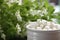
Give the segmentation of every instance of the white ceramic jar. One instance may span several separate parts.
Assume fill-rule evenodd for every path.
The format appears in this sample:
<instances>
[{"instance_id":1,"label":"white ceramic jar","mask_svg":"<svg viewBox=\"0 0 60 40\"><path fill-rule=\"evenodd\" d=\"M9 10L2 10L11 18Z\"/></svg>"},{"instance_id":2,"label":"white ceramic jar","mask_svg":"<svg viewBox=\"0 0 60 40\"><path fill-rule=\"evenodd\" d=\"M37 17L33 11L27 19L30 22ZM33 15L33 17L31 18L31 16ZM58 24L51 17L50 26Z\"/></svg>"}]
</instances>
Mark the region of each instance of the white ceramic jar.
<instances>
[{"instance_id":1,"label":"white ceramic jar","mask_svg":"<svg viewBox=\"0 0 60 40\"><path fill-rule=\"evenodd\" d=\"M31 25L33 26L31 26L32 27L37 24L35 23L37 22L35 22L31 24L29 25L28 24L27 27L27 40L60 40L60 30L51 30L47 31L41 30L36 30L32 28L31 29L30 27L30 26ZM32 24L34 24L34 25L32 25Z\"/></svg>"}]
</instances>

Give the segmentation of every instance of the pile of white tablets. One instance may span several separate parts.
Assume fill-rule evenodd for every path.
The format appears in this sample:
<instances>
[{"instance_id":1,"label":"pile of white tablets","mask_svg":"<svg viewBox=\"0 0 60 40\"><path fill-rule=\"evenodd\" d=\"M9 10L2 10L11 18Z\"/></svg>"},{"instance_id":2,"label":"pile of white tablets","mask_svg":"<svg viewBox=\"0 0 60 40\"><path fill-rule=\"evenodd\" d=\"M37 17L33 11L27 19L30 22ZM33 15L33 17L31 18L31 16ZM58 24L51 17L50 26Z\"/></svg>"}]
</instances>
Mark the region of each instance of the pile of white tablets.
<instances>
[{"instance_id":1,"label":"pile of white tablets","mask_svg":"<svg viewBox=\"0 0 60 40\"><path fill-rule=\"evenodd\" d=\"M30 22L30 25L29 23L28 28L36 30L43 30L47 31L52 30L60 30L60 25L53 22L48 21L44 20L41 20L39 19L35 22Z\"/></svg>"}]
</instances>

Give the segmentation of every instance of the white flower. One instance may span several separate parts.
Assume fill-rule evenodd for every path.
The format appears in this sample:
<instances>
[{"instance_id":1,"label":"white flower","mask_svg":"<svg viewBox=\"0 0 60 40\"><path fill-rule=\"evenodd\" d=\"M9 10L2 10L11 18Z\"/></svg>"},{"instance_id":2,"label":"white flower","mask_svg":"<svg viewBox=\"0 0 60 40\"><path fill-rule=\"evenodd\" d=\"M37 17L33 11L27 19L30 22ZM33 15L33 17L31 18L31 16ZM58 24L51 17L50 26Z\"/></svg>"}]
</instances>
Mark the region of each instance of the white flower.
<instances>
[{"instance_id":1,"label":"white flower","mask_svg":"<svg viewBox=\"0 0 60 40\"><path fill-rule=\"evenodd\" d=\"M42 12L40 11L42 10L37 10L38 13Z\"/></svg>"},{"instance_id":2,"label":"white flower","mask_svg":"<svg viewBox=\"0 0 60 40\"><path fill-rule=\"evenodd\" d=\"M48 14L47 9L43 8L43 10L36 10L30 9L30 13L34 16L35 15L40 15L41 17Z\"/></svg>"},{"instance_id":3,"label":"white flower","mask_svg":"<svg viewBox=\"0 0 60 40\"><path fill-rule=\"evenodd\" d=\"M17 29L21 31L20 25L17 23L16 28L17 26Z\"/></svg>"},{"instance_id":4,"label":"white flower","mask_svg":"<svg viewBox=\"0 0 60 40\"><path fill-rule=\"evenodd\" d=\"M33 11L33 9L30 9L30 11Z\"/></svg>"},{"instance_id":5,"label":"white flower","mask_svg":"<svg viewBox=\"0 0 60 40\"><path fill-rule=\"evenodd\" d=\"M18 35L21 31L20 25L19 26L18 22L16 26L17 30Z\"/></svg>"},{"instance_id":6,"label":"white flower","mask_svg":"<svg viewBox=\"0 0 60 40\"><path fill-rule=\"evenodd\" d=\"M47 9L43 8L43 9L39 11L41 12L39 12L41 17L48 14Z\"/></svg>"},{"instance_id":7,"label":"white flower","mask_svg":"<svg viewBox=\"0 0 60 40\"><path fill-rule=\"evenodd\" d=\"M2 33L1 38L3 38L5 40L6 36L6 35Z\"/></svg>"},{"instance_id":8,"label":"white flower","mask_svg":"<svg viewBox=\"0 0 60 40\"><path fill-rule=\"evenodd\" d=\"M12 3L15 1L13 0L8 0L8 1L7 3L10 8L11 4Z\"/></svg>"},{"instance_id":9,"label":"white flower","mask_svg":"<svg viewBox=\"0 0 60 40\"><path fill-rule=\"evenodd\" d=\"M19 0L18 4L21 5L22 5L22 0Z\"/></svg>"},{"instance_id":10,"label":"white flower","mask_svg":"<svg viewBox=\"0 0 60 40\"><path fill-rule=\"evenodd\" d=\"M15 3L13 2L18 3L18 5L22 5L22 0L8 0L7 4L10 6L11 6L11 3Z\"/></svg>"},{"instance_id":11,"label":"white flower","mask_svg":"<svg viewBox=\"0 0 60 40\"><path fill-rule=\"evenodd\" d=\"M36 11L32 9L30 9L30 14L32 14L34 16L36 13Z\"/></svg>"},{"instance_id":12,"label":"white flower","mask_svg":"<svg viewBox=\"0 0 60 40\"><path fill-rule=\"evenodd\" d=\"M42 13L46 15L48 13L46 8L43 8Z\"/></svg>"},{"instance_id":13,"label":"white flower","mask_svg":"<svg viewBox=\"0 0 60 40\"><path fill-rule=\"evenodd\" d=\"M15 14L18 20L18 21L22 21L22 18L19 13L20 13L19 10L15 13Z\"/></svg>"},{"instance_id":14,"label":"white flower","mask_svg":"<svg viewBox=\"0 0 60 40\"><path fill-rule=\"evenodd\" d=\"M13 0L9 0L10 3L13 3L15 1Z\"/></svg>"},{"instance_id":15,"label":"white flower","mask_svg":"<svg viewBox=\"0 0 60 40\"><path fill-rule=\"evenodd\" d=\"M10 1L9 3L8 1L7 3L10 8L11 4Z\"/></svg>"},{"instance_id":16,"label":"white flower","mask_svg":"<svg viewBox=\"0 0 60 40\"><path fill-rule=\"evenodd\" d=\"M29 1L34 2L36 0L31 0Z\"/></svg>"},{"instance_id":17,"label":"white flower","mask_svg":"<svg viewBox=\"0 0 60 40\"><path fill-rule=\"evenodd\" d=\"M41 10L40 12L40 10L36 10L30 9L30 14L34 15L32 16L36 15L40 15Z\"/></svg>"}]
</instances>

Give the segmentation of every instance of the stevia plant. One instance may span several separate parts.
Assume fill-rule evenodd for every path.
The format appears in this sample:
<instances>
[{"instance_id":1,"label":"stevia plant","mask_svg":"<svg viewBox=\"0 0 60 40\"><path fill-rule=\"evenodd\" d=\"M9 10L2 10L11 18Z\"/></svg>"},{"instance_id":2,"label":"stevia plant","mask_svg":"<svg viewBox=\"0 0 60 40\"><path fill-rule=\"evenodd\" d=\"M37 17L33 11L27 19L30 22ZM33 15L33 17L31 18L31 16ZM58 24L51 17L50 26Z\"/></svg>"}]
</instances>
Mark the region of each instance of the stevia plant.
<instances>
[{"instance_id":1,"label":"stevia plant","mask_svg":"<svg viewBox=\"0 0 60 40\"><path fill-rule=\"evenodd\" d=\"M12 6L9 7L8 4L6 4L5 0L0 0L0 24L1 30L4 32L2 33L6 35L6 37L10 38L8 37L12 37L17 34L16 23L17 25L17 17L15 15L16 10L18 9L17 4L18 3L13 3ZM1 36L1 35L0 34L0 36Z\"/></svg>"}]
</instances>

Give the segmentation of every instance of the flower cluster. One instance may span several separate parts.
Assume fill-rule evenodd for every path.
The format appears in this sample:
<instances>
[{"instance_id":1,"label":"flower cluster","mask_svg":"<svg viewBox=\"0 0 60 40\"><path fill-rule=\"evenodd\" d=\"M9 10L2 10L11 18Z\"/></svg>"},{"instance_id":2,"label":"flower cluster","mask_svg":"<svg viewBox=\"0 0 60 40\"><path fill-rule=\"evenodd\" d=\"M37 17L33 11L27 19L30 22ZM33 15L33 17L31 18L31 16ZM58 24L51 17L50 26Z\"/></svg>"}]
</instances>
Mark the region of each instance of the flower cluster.
<instances>
[{"instance_id":1,"label":"flower cluster","mask_svg":"<svg viewBox=\"0 0 60 40\"><path fill-rule=\"evenodd\" d=\"M40 15L41 17L47 15L48 14L47 9L43 8L43 10L36 10L30 9L30 13L34 16L35 15Z\"/></svg>"},{"instance_id":2,"label":"flower cluster","mask_svg":"<svg viewBox=\"0 0 60 40\"><path fill-rule=\"evenodd\" d=\"M8 0L7 3L10 7L12 3L18 3L18 5L22 5L22 0Z\"/></svg>"}]
</instances>

